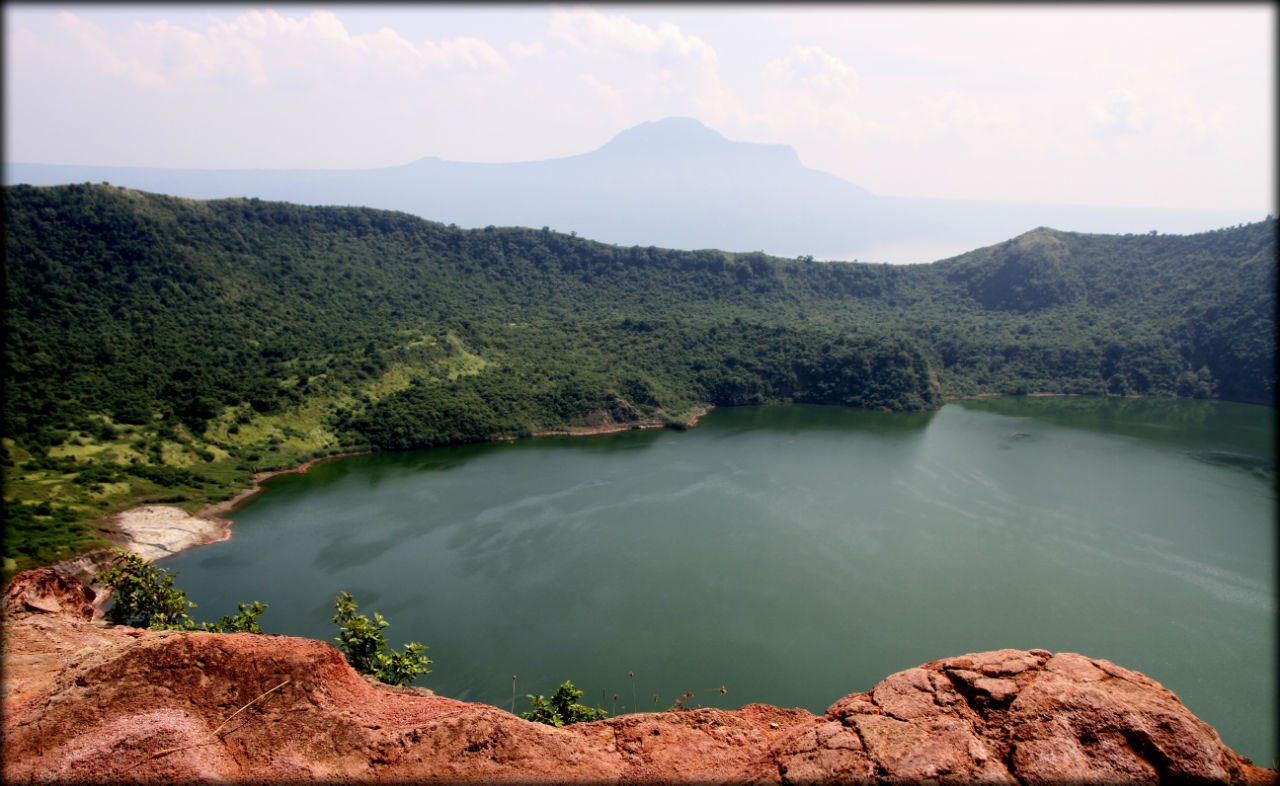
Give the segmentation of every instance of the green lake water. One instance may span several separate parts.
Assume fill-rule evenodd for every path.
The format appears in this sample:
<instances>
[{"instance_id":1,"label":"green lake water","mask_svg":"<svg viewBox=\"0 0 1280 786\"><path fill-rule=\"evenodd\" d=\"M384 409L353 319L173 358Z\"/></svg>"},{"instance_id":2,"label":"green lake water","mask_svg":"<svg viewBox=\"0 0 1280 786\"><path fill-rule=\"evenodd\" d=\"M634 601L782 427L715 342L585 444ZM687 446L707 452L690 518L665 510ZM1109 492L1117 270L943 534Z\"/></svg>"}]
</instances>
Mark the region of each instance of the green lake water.
<instances>
[{"instance_id":1,"label":"green lake water","mask_svg":"<svg viewBox=\"0 0 1280 786\"><path fill-rule=\"evenodd\" d=\"M525 693L549 694L567 678L608 711L664 709L684 691L703 691L689 705L735 707L756 701L820 712L845 694L868 689L889 674L943 657L1006 647L1078 652L1143 672L1171 690L1239 752L1268 767L1279 755L1276 746L1276 470L1274 409L1221 402L1067 398L1003 398L950 403L935 413L891 414L812 406L716 409L689 432L652 430L586 437L553 437L344 458L279 478L233 514L233 538L167 560L203 620L234 612L236 602L263 601L270 606L260 622L270 632L333 640L333 597L351 591L364 613L382 613L392 647L413 639L428 644L433 672L417 681L443 695L510 708L513 675L517 675L517 711L528 709Z\"/></svg>"}]
</instances>

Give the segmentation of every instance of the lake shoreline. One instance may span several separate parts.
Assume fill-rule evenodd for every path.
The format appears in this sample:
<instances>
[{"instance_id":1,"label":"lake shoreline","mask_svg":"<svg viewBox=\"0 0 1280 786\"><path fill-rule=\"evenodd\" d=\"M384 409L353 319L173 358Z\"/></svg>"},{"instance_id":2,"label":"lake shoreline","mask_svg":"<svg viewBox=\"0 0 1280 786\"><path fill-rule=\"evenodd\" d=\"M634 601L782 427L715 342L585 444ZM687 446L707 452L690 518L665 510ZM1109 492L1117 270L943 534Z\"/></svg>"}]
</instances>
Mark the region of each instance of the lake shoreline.
<instances>
[{"instance_id":1,"label":"lake shoreline","mask_svg":"<svg viewBox=\"0 0 1280 786\"><path fill-rule=\"evenodd\" d=\"M145 504L114 513L104 519L110 538L119 542L118 547L138 554L149 563L190 549L230 540L232 521L225 517L245 502L265 491L267 482L279 476L305 473L318 463L341 458L374 454L374 449L345 452L311 459L295 467L253 473L251 485L228 499L206 505L192 513L174 506ZM662 428L691 429L715 407L709 406L703 408L682 424L655 421L561 430L534 432L529 437L554 436L590 436L636 430ZM112 549L96 549L51 566L82 578L87 582L113 564ZM101 590L94 604L99 610L109 598L109 592ZM525 437L511 436L494 436L485 441L511 441ZM157 522L167 522L167 526L157 526Z\"/></svg>"},{"instance_id":2,"label":"lake shoreline","mask_svg":"<svg viewBox=\"0 0 1280 786\"><path fill-rule=\"evenodd\" d=\"M119 542L119 547L143 555L149 562L197 547L230 539L232 521L225 517L245 502L263 492L267 482L282 475L303 474L318 463L341 458L372 454L380 451L362 450L343 452L311 459L295 467L253 473L251 484L226 500L205 505L192 514L172 506L162 515L155 510L164 506L145 504L114 513L105 518L111 539ZM694 413L684 424L654 420L569 429L539 431L526 435L494 436L482 441L506 442L525 438L549 436L592 436L638 430L665 428L683 430L696 427L701 419L718 407L709 405ZM57 563L53 566L88 580L112 564L110 549L97 549ZM943 402L1009 397L1086 397L1082 394L1041 392L1018 395L996 391L944 397ZM165 535L152 525L161 515L170 517L173 531ZM1130 395L1102 397L1132 399L1161 397ZM158 540L142 541L133 533L146 533ZM192 531L203 535L191 536Z\"/></svg>"},{"instance_id":3,"label":"lake shoreline","mask_svg":"<svg viewBox=\"0 0 1280 786\"><path fill-rule=\"evenodd\" d=\"M713 404L703 408L682 424L655 420L641 421L630 423L605 425L575 429L542 431L530 433L527 437L558 436L589 436L639 430L666 428L682 430L695 427L700 419L716 408ZM513 441L525 437L517 436L495 436L486 441Z\"/></svg>"},{"instance_id":4,"label":"lake shoreline","mask_svg":"<svg viewBox=\"0 0 1280 786\"><path fill-rule=\"evenodd\" d=\"M344 452L312 459L292 468L259 472L252 474L252 486L239 492L229 499L207 505L197 511L194 516L214 521L229 527L230 521L220 517L231 512L244 502L265 490L264 482L279 476L290 474L304 474L313 466L324 461L354 456L372 454L372 450Z\"/></svg>"},{"instance_id":5,"label":"lake shoreline","mask_svg":"<svg viewBox=\"0 0 1280 786\"><path fill-rule=\"evenodd\" d=\"M192 513L172 505L144 504L113 513L102 519L107 538L118 543L115 547L138 554L148 563L197 547L225 541L231 538L231 521L223 517L244 502L265 490L264 482L283 474L302 474L319 462L331 459L368 454L373 451L353 451L311 459L296 467L255 473L252 477L252 485L226 500L209 504ZM110 569L115 560L112 547L91 550L50 566L71 574L92 585L95 575ZM99 589L94 604L99 613L110 596L109 590Z\"/></svg>"}]
</instances>

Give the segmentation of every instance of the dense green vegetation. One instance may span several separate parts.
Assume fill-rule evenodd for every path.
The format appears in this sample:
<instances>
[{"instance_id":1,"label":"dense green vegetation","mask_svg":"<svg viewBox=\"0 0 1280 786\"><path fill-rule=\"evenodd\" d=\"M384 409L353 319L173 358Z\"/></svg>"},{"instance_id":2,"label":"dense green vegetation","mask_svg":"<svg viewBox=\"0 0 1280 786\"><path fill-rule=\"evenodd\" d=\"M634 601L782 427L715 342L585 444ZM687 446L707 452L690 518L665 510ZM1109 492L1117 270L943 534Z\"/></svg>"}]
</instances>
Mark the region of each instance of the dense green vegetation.
<instances>
[{"instance_id":1,"label":"dense green vegetation","mask_svg":"<svg viewBox=\"0 0 1280 786\"><path fill-rule=\"evenodd\" d=\"M253 473L345 451L417 447L552 430L659 423L679 425L705 406L796 401L896 410L935 408L946 397L987 392L1220 397L1274 404L1275 220L1193 236L1092 236L1043 229L950 260L913 266L786 260L751 254L612 246L542 229L449 227L400 213L358 208L318 208L240 199L196 201L86 184L6 188L5 491L5 571L63 558L101 543L90 521L139 501L167 502L194 509L247 485Z\"/></svg>"},{"instance_id":2,"label":"dense green vegetation","mask_svg":"<svg viewBox=\"0 0 1280 786\"><path fill-rule=\"evenodd\" d=\"M120 549L114 549L112 566L100 575L100 582L113 592L113 602L105 615L106 619L115 624L154 629L196 630L225 633L247 632L263 633L257 621L267 607L256 601L251 604L238 604L238 613L233 616L222 616L219 622L196 624L187 613L197 605L188 600L185 592L172 586L177 574L150 564L137 554Z\"/></svg>"}]
</instances>

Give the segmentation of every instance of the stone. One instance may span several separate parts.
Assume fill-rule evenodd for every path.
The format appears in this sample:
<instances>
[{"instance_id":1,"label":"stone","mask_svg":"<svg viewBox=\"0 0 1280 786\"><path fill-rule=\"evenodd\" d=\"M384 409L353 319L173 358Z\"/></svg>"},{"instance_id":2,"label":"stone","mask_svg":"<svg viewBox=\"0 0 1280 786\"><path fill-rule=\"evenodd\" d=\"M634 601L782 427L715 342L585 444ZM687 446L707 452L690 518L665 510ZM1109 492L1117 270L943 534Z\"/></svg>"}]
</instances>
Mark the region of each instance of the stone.
<instances>
[{"instance_id":1,"label":"stone","mask_svg":"<svg viewBox=\"0 0 1280 786\"><path fill-rule=\"evenodd\" d=\"M79 580L63 572L48 568L39 568L19 573L6 588L5 601L5 616L14 616L29 610L52 614L59 614L90 621L94 615L95 592Z\"/></svg>"}]
</instances>

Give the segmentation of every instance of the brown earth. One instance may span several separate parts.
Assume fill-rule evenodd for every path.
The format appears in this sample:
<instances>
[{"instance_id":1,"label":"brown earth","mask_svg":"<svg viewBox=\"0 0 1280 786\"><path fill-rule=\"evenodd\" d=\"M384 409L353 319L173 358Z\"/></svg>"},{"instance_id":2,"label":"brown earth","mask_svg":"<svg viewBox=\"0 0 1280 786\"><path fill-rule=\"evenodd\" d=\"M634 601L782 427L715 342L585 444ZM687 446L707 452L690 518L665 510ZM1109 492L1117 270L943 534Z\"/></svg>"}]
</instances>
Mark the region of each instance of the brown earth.
<instances>
[{"instance_id":1,"label":"brown earth","mask_svg":"<svg viewBox=\"0 0 1280 786\"><path fill-rule=\"evenodd\" d=\"M70 575L43 567L16 576L4 593L3 767L5 781L372 780L451 781L726 782L730 783L980 781L1015 783L1199 781L1233 783L1276 783L1276 772L1257 768L1225 746L1213 729L1190 713L1171 692L1146 677L1108 662L1070 653L1006 650L943 659L892 675L868 692L844 696L819 717L804 710L751 705L732 711L705 709L633 714L559 729L526 721L497 708L439 697L426 690L383 686L357 675L337 649L320 641L269 635L145 631L93 622L92 592Z\"/></svg>"}]
</instances>

